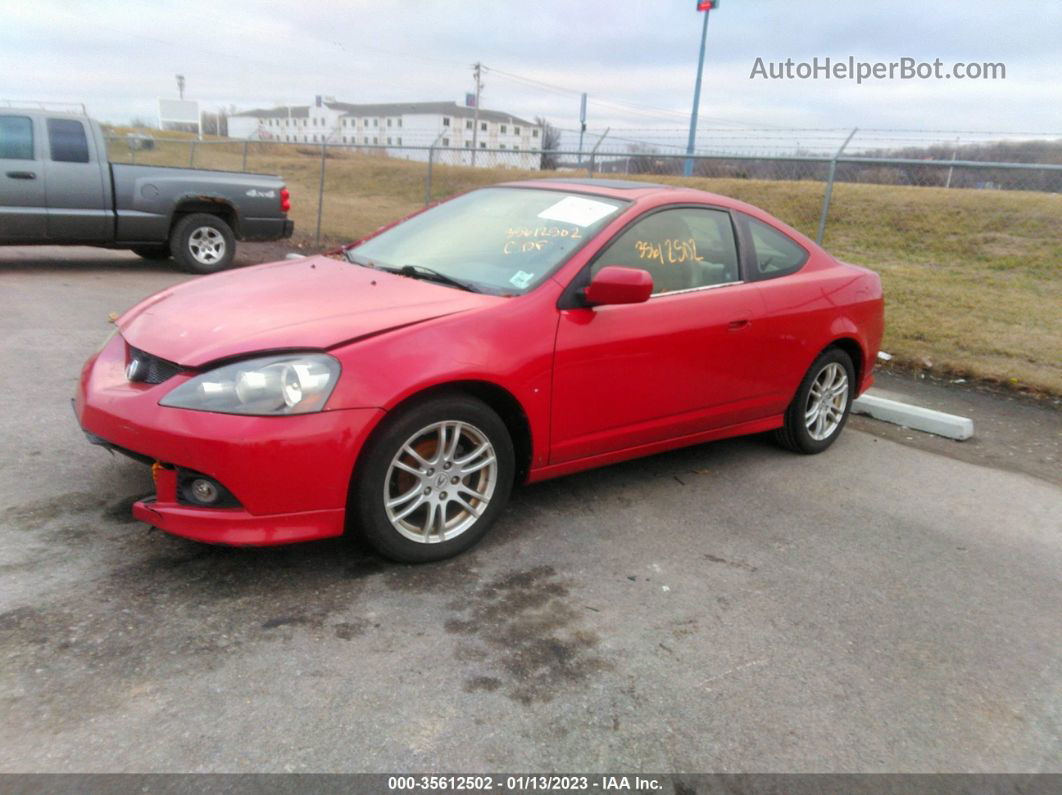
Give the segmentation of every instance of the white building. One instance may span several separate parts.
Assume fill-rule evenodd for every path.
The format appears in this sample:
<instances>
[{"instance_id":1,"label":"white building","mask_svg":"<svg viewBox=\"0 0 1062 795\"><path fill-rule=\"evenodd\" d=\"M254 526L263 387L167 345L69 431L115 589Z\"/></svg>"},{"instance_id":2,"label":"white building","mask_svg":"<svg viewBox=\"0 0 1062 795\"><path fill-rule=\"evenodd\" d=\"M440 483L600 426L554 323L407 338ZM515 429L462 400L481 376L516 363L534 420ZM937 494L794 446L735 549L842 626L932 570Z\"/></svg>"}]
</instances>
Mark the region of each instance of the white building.
<instances>
[{"instance_id":1,"label":"white building","mask_svg":"<svg viewBox=\"0 0 1062 795\"><path fill-rule=\"evenodd\" d=\"M394 157L427 161L428 147L435 146L435 162L469 165L473 163L473 149L488 151L476 153L475 166L504 166L537 170L540 161L542 130L532 122L500 111L480 109L478 116L479 131L474 129L477 122L475 109L448 102L351 104L318 97L314 105L252 110L228 116L229 137L288 142L348 145L364 151L380 151Z\"/></svg>"}]
</instances>

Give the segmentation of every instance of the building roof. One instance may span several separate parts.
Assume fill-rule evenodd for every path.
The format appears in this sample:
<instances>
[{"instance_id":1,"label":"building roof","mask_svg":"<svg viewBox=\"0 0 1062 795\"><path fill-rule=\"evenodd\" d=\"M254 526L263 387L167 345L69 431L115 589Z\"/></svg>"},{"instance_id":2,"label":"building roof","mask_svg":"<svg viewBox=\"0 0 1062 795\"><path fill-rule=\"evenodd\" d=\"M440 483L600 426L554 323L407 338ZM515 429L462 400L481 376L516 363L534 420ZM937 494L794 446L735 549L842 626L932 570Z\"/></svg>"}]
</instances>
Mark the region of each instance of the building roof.
<instances>
[{"instance_id":1,"label":"building roof","mask_svg":"<svg viewBox=\"0 0 1062 795\"><path fill-rule=\"evenodd\" d=\"M461 105L455 102L422 102L354 104L350 103L326 101L322 104L332 110L341 111L343 115L361 117L368 116L377 117L411 115L446 115L461 118L475 118L475 109ZM507 123L532 127L537 125L533 122L504 112L480 108L479 120ZM285 118L289 115L287 106L269 109L258 109L232 114L236 116L266 118ZM308 116L309 106L292 106L290 115L294 118L303 118Z\"/></svg>"},{"instance_id":2,"label":"building roof","mask_svg":"<svg viewBox=\"0 0 1062 795\"><path fill-rule=\"evenodd\" d=\"M268 118L289 118L306 118L309 114L309 106L283 106L281 107L266 109L255 109L232 114L232 116L243 117Z\"/></svg>"}]
</instances>

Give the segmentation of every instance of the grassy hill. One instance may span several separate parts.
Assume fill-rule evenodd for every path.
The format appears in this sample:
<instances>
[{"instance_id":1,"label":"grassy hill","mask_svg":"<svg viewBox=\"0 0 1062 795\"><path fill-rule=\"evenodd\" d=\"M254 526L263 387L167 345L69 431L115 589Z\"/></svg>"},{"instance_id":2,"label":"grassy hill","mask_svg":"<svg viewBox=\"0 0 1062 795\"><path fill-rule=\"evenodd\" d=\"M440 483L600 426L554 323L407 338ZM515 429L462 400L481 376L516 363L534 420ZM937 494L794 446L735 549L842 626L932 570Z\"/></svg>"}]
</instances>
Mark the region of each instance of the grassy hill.
<instances>
[{"instance_id":1,"label":"grassy hill","mask_svg":"<svg viewBox=\"0 0 1062 795\"><path fill-rule=\"evenodd\" d=\"M877 270L883 278L887 303L885 349L905 364L939 373L980 378L1062 395L1062 195L1019 191L969 190L839 183L835 186L825 244L836 257ZM322 236L331 241L352 240L423 205L426 164L368 154L330 153L326 166ZM823 192L822 182L650 177L646 180L685 184L754 203L812 237L815 233ZM247 170L281 174L291 189L297 233L312 237L315 230L320 159L317 147L249 144ZM480 185L546 174L505 168L486 169L435 165L431 196L438 199ZM198 144L194 163L200 167L240 170L243 162L243 142ZM136 152L136 161L187 166L191 161L190 142L158 142L154 151ZM128 163L131 155L122 143L116 143L111 158Z\"/></svg>"}]
</instances>

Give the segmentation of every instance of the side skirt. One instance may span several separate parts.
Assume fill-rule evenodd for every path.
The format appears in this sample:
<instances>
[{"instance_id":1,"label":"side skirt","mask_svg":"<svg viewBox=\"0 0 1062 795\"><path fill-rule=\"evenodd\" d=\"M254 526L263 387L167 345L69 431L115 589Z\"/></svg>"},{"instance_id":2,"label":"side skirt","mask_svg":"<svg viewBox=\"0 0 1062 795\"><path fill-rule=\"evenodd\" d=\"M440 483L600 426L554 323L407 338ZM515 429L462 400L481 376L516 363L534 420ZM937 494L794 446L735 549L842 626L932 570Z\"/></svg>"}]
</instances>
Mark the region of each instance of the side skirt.
<instances>
[{"instance_id":1,"label":"side skirt","mask_svg":"<svg viewBox=\"0 0 1062 795\"><path fill-rule=\"evenodd\" d=\"M784 418L782 414L774 416L642 445L532 469L525 482L533 483L581 471L658 453L715 440L770 431L782 427Z\"/></svg>"}]
</instances>

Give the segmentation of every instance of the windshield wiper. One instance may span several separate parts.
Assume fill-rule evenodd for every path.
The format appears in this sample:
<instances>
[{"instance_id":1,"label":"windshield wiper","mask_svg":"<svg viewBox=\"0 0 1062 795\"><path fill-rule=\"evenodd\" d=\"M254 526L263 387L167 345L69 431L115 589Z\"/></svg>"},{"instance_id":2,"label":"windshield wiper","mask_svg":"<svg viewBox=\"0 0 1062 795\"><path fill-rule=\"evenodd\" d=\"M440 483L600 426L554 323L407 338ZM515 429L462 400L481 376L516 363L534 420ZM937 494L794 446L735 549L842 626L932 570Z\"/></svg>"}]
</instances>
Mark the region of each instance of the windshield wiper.
<instances>
[{"instance_id":1,"label":"windshield wiper","mask_svg":"<svg viewBox=\"0 0 1062 795\"><path fill-rule=\"evenodd\" d=\"M350 262L361 266L373 268L377 266L369 259L356 254L353 251L347 250L343 252L344 257Z\"/></svg>"},{"instance_id":2,"label":"windshield wiper","mask_svg":"<svg viewBox=\"0 0 1062 795\"><path fill-rule=\"evenodd\" d=\"M347 251L343 254L351 263L370 268L413 278L425 279L455 287L471 292L479 293L481 291L470 284L447 275L429 267L420 265L407 265L397 268L382 265L368 258L355 254L351 251Z\"/></svg>"},{"instance_id":3,"label":"windshield wiper","mask_svg":"<svg viewBox=\"0 0 1062 795\"><path fill-rule=\"evenodd\" d=\"M476 293L481 292L468 283L454 278L429 267L420 265L405 265L398 269L380 268L412 278L421 278L459 288L467 291Z\"/></svg>"}]
</instances>

